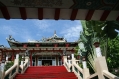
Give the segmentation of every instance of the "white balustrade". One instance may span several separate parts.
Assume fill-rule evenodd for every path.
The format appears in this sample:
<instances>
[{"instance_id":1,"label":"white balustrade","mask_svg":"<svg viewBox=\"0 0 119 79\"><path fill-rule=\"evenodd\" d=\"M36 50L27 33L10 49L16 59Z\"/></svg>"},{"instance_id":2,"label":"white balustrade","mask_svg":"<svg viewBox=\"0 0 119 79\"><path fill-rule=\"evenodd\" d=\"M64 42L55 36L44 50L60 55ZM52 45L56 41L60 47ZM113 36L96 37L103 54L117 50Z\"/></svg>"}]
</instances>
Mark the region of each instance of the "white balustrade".
<instances>
[{"instance_id":1,"label":"white balustrade","mask_svg":"<svg viewBox=\"0 0 119 79\"><path fill-rule=\"evenodd\" d=\"M71 54L73 60L74 57L74 54Z\"/></svg>"},{"instance_id":2,"label":"white balustrade","mask_svg":"<svg viewBox=\"0 0 119 79\"><path fill-rule=\"evenodd\" d=\"M82 64L83 64L83 68L80 67L76 62L80 60L75 60L75 58L73 58L73 55L72 56L73 59L71 60L64 61L64 65L65 66L68 72L71 72L70 69L72 67L72 72L74 72L75 75L78 77L78 79L91 79L91 78L94 78L95 76L97 76L100 74L99 72L95 72L94 74L91 75L89 74L89 69L87 67L86 61L82 61ZM109 78L109 79L119 79L119 77L118 77L114 75L107 70L104 70L102 71L102 75L106 76L107 78ZM104 59L104 57L101 57L101 59ZM80 74L82 74L83 75L83 77ZM72 63L69 63L69 62L72 62ZM101 79L100 77L99 79ZM101 72L101 69L100 72ZM65 57L65 58L67 58ZM99 61L100 62L100 61ZM102 62L102 61L101 62ZM103 61L104 62L104 61ZM99 63L100 64L100 63ZM98 68L97 68L98 69Z\"/></svg>"},{"instance_id":3,"label":"white balustrade","mask_svg":"<svg viewBox=\"0 0 119 79\"><path fill-rule=\"evenodd\" d=\"M15 71L12 75L12 72L14 69L17 70L17 66L19 65L15 64L6 71L5 72L5 76L4 76L5 78L8 74L9 75L9 79L14 79L12 78L16 76L15 75L19 72Z\"/></svg>"},{"instance_id":4,"label":"white balustrade","mask_svg":"<svg viewBox=\"0 0 119 79\"><path fill-rule=\"evenodd\" d=\"M64 65L69 73L70 71L71 73L71 66L72 68L72 72L74 72L74 73L78 78L79 79L89 79L94 77L100 74L101 73L97 72L91 75L90 76L89 71L87 67L86 61L82 61L83 67L82 69L79 65L80 61L81 60L75 60L74 55L73 53L72 55L72 59L71 60L67 60L67 56L62 57L64 58ZM8 75L9 75L9 79L14 79L12 78L16 76L15 75L18 73L19 61L19 56L17 53L16 58L14 62L14 65L11 67L6 71L4 72L4 69L5 64L3 63L1 64L0 69L0 78L3 79ZM105 69L107 70L102 69L104 70L99 72L101 72L103 76L105 76L110 79L119 79L119 77L116 76L109 72L106 68L106 62L104 61L102 62L101 60L105 60L104 57L99 57L102 55L98 54L98 58L96 59L95 64L97 63L97 64L101 64L101 61L103 64L104 66L105 64ZM20 66L22 70L21 73L23 74L25 72L29 65L29 57L25 57L25 61L21 61L21 65ZM12 71L15 70L15 71L13 74ZM98 48L98 52L101 52L99 50ZM83 77L80 75L81 73L83 76ZM3 71L4 73L4 75L3 75ZM1 77L3 76L4 78ZM97 66L99 65L95 65ZM101 79L100 77L99 79Z\"/></svg>"},{"instance_id":5,"label":"white balustrade","mask_svg":"<svg viewBox=\"0 0 119 79\"><path fill-rule=\"evenodd\" d=\"M16 59L18 59L19 58L19 54L16 54Z\"/></svg>"},{"instance_id":6,"label":"white balustrade","mask_svg":"<svg viewBox=\"0 0 119 79\"><path fill-rule=\"evenodd\" d=\"M102 56L100 47L97 47L95 48L97 57L101 57Z\"/></svg>"},{"instance_id":7,"label":"white balustrade","mask_svg":"<svg viewBox=\"0 0 119 79\"><path fill-rule=\"evenodd\" d=\"M85 68L87 68L87 66L86 61L82 61L83 66L83 70Z\"/></svg>"},{"instance_id":8,"label":"white balustrade","mask_svg":"<svg viewBox=\"0 0 119 79\"><path fill-rule=\"evenodd\" d=\"M20 66L22 70L21 73L23 74L25 72L29 65L29 57L25 57L25 61L22 61Z\"/></svg>"},{"instance_id":9,"label":"white balustrade","mask_svg":"<svg viewBox=\"0 0 119 79\"><path fill-rule=\"evenodd\" d=\"M66 68L68 72L71 72L71 70L70 70L72 66L72 72L74 72L76 76L78 77L78 79L82 79L82 78L79 73L82 73L83 74L83 71L82 68L77 63L79 62L79 60L75 60L75 58L74 58L74 54L72 54L72 60L67 60L67 61L64 61L64 65ZM64 58L67 58L67 57L64 57ZM75 69L77 69L75 70ZM72 63L71 62L72 62ZM77 70L77 71L76 71Z\"/></svg>"},{"instance_id":10,"label":"white balustrade","mask_svg":"<svg viewBox=\"0 0 119 79\"><path fill-rule=\"evenodd\" d=\"M5 67L5 63L1 63L1 71L3 72Z\"/></svg>"},{"instance_id":11,"label":"white balustrade","mask_svg":"<svg viewBox=\"0 0 119 79\"><path fill-rule=\"evenodd\" d=\"M3 63L1 64L2 78L1 79L3 79L6 78L8 74L9 75L9 79L13 79L13 77L15 77L16 74L18 73L18 69L19 69L19 55L18 54L16 55L16 59L14 60L14 63L13 66L9 68L8 70L4 71L5 64ZM6 57L6 61L8 61L8 56ZM6 62L7 63L7 62ZM14 71L14 72L13 72Z\"/></svg>"},{"instance_id":12,"label":"white balustrade","mask_svg":"<svg viewBox=\"0 0 119 79\"><path fill-rule=\"evenodd\" d=\"M80 75L79 73L83 74L83 70L76 62L75 58L73 59L72 60L72 72L74 72L74 73L78 78L79 79L83 79Z\"/></svg>"},{"instance_id":13,"label":"white balustrade","mask_svg":"<svg viewBox=\"0 0 119 79\"><path fill-rule=\"evenodd\" d=\"M118 77L115 75L106 70L103 70L103 76L104 74L107 78L112 79L119 79L119 77Z\"/></svg>"},{"instance_id":14,"label":"white balustrade","mask_svg":"<svg viewBox=\"0 0 119 79\"><path fill-rule=\"evenodd\" d=\"M8 61L8 56L6 56L6 61Z\"/></svg>"},{"instance_id":15,"label":"white balustrade","mask_svg":"<svg viewBox=\"0 0 119 79\"><path fill-rule=\"evenodd\" d=\"M5 74L4 73L4 78L8 77L6 76L9 75L9 79L13 79L18 72L19 64L19 59L15 59L14 64L14 65L4 72ZM13 73L13 71L14 71L14 72Z\"/></svg>"},{"instance_id":16,"label":"white balustrade","mask_svg":"<svg viewBox=\"0 0 119 79\"><path fill-rule=\"evenodd\" d=\"M24 63L24 61L21 61L21 65L25 64Z\"/></svg>"}]
</instances>

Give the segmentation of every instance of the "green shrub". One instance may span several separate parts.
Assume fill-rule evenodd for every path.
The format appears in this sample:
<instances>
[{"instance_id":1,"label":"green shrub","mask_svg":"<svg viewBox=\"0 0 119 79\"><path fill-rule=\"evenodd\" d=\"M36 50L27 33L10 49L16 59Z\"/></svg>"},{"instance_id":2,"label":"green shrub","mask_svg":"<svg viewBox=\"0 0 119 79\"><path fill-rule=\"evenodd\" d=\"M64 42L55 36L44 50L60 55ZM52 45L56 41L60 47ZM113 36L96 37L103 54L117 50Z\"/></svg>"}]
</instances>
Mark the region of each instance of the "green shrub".
<instances>
[{"instance_id":1,"label":"green shrub","mask_svg":"<svg viewBox=\"0 0 119 79\"><path fill-rule=\"evenodd\" d=\"M8 62L5 66L5 70L4 68L5 71L9 69L9 68L13 66L14 62L12 61L10 62Z\"/></svg>"}]
</instances>

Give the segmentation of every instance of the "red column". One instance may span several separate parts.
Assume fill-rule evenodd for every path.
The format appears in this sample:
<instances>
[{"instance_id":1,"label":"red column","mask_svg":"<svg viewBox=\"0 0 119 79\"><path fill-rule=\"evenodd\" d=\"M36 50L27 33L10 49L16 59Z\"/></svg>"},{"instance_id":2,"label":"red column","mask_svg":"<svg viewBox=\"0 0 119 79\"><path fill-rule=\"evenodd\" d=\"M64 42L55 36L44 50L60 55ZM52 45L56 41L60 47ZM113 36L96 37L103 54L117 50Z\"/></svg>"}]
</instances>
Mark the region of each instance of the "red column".
<instances>
[{"instance_id":1,"label":"red column","mask_svg":"<svg viewBox=\"0 0 119 79\"><path fill-rule=\"evenodd\" d=\"M30 54L30 66L32 66L32 51Z\"/></svg>"},{"instance_id":2,"label":"red column","mask_svg":"<svg viewBox=\"0 0 119 79\"><path fill-rule=\"evenodd\" d=\"M14 51L12 54L12 61L14 61Z\"/></svg>"},{"instance_id":3,"label":"red column","mask_svg":"<svg viewBox=\"0 0 119 79\"><path fill-rule=\"evenodd\" d=\"M6 56L5 53L2 52L2 61L4 64L6 60Z\"/></svg>"},{"instance_id":4,"label":"red column","mask_svg":"<svg viewBox=\"0 0 119 79\"><path fill-rule=\"evenodd\" d=\"M64 63L63 54L61 57L61 61L62 61L61 65L65 64Z\"/></svg>"},{"instance_id":5,"label":"red column","mask_svg":"<svg viewBox=\"0 0 119 79\"><path fill-rule=\"evenodd\" d=\"M2 60L2 52L0 52L0 64Z\"/></svg>"}]
</instances>

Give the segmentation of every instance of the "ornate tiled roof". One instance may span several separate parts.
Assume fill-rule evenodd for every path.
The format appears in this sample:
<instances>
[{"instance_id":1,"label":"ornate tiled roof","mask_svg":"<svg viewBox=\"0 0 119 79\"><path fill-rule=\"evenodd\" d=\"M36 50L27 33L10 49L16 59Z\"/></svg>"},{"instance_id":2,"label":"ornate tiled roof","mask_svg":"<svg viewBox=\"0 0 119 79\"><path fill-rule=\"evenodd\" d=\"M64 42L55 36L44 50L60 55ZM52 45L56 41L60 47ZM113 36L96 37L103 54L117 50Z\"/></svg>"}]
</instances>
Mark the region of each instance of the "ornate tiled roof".
<instances>
[{"instance_id":1,"label":"ornate tiled roof","mask_svg":"<svg viewBox=\"0 0 119 79\"><path fill-rule=\"evenodd\" d=\"M56 31L55 31L53 36L48 38L42 38L42 40L38 41L40 40L36 40L25 42L21 42L17 41L10 35L8 39L7 37L8 44L9 42L10 47L70 47L68 46L75 47L76 46L78 42L67 42L63 37L59 37L56 33Z\"/></svg>"},{"instance_id":2,"label":"ornate tiled roof","mask_svg":"<svg viewBox=\"0 0 119 79\"><path fill-rule=\"evenodd\" d=\"M56 31L55 31L53 36L49 38L46 38L42 41L45 42L67 42L63 37L59 37L56 33Z\"/></svg>"}]
</instances>

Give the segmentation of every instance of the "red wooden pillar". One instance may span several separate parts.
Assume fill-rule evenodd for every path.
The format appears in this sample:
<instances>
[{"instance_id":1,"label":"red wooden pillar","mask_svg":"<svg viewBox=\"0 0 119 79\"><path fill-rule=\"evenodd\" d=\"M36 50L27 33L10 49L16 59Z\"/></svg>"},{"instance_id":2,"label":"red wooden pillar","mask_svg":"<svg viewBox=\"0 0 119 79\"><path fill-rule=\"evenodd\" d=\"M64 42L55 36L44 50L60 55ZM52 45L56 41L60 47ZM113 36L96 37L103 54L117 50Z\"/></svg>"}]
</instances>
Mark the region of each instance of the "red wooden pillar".
<instances>
[{"instance_id":1,"label":"red wooden pillar","mask_svg":"<svg viewBox=\"0 0 119 79\"><path fill-rule=\"evenodd\" d=\"M2 61L4 64L6 60L6 56L5 53L2 52Z\"/></svg>"},{"instance_id":2,"label":"red wooden pillar","mask_svg":"<svg viewBox=\"0 0 119 79\"><path fill-rule=\"evenodd\" d=\"M55 55L56 59L56 66L58 66L58 57L59 56Z\"/></svg>"},{"instance_id":3,"label":"red wooden pillar","mask_svg":"<svg viewBox=\"0 0 119 79\"><path fill-rule=\"evenodd\" d=\"M36 57L36 61L35 62L37 67L38 65L38 56L34 56Z\"/></svg>"},{"instance_id":4,"label":"red wooden pillar","mask_svg":"<svg viewBox=\"0 0 119 79\"><path fill-rule=\"evenodd\" d=\"M30 54L30 66L32 66L32 51Z\"/></svg>"},{"instance_id":5,"label":"red wooden pillar","mask_svg":"<svg viewBox=\"0 0 119 79\"><path fill-rule=\"evenodd\" d=\"M14 52L12 52L12 61L14 61Z\"/></svg>"},{"instance_id":6,"label":"red wooden pillar","mask_svg":"<svg viewBox=\"0 0 119 79\"><path fill-rule=\"evenodd\" d=\"M62 54L61 59L61 65L65 64L64 63L64 59ZM63 54L63 51L62 52Z\"/></svg>"},{"instance_id":7,"label":"red wooden pillar","mask_svg":"<svg viewBox=\"0 0 119 79\"><path fill-rule=\"evenodd\" d=\"M69 47L69 44L65 44L66 47Z\"/></svg>"},{"instance_id":8,"label":"red wooden pillar","mask_svg":"<svg viewBox=\"0 0 119 79\"><path fill-rule=\"evenodd\" d=\"M0 64L2 61L2 52L0 50Z\"/></svg>"}]
</instances>

